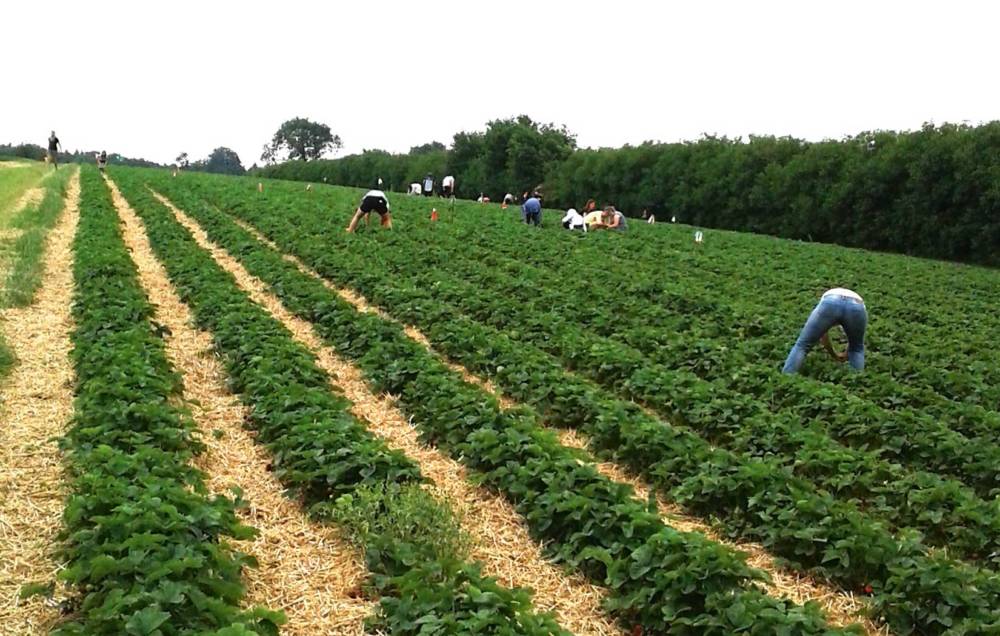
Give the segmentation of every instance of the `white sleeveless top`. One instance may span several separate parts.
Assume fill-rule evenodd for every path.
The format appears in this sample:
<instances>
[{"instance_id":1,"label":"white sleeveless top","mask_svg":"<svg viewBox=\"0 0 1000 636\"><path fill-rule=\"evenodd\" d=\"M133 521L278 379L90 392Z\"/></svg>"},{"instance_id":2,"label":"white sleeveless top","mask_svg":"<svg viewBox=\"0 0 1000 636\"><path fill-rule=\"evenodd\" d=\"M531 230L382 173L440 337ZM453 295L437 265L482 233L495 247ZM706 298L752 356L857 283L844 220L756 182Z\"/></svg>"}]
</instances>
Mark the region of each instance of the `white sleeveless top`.
<instances>
[{"instance_id":1,"label":"white sleeveless top","mask_svg":"<svg viewBox=\"0 0 1000 636\"><path fill-rule=\"evenodd\" d=\"M851 290L844 288L834 288L828 290L824 292L823 297L831 296L836 295L848 297L855 299L859 302L863 303L862 297L855 292Z\"/></svg>"}]
</instances>

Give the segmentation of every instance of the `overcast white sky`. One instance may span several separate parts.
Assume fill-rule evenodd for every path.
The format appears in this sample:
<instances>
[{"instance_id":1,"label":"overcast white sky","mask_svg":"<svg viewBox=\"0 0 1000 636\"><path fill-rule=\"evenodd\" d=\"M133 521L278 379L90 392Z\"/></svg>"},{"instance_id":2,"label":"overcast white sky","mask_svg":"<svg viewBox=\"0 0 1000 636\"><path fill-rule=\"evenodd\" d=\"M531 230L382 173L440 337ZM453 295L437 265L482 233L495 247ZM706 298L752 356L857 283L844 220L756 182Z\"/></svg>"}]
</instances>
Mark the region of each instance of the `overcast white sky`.
<instances>
[{"instance_id":1,"label":"overcast white sky","mask_svg":"<svg viewBox=\"0 0 1000 636\"><path fill-rule=\"evenodd\" d=\"M455 131L482 129L487 120L524 113L539 121L567 124L582 146L615 146L647 140L678 141L709 132L731 135L789 134L810 139L835 138L869 129L913 129L925 121L980 122L999 118L1000 2L772 1L607 2L483 1L233 2L224 1L102 2L57 1L4 3L0 25L5 54L0 77L0 142L44 142L53 127L67 149L102 149L168 163L182 150L199 159L221 144L234 148L249 167L283 120L300 115L326 123L345 140L344 153L375 147L399 152L432 139L449 143Z\"/></svg>"}]
</instances>

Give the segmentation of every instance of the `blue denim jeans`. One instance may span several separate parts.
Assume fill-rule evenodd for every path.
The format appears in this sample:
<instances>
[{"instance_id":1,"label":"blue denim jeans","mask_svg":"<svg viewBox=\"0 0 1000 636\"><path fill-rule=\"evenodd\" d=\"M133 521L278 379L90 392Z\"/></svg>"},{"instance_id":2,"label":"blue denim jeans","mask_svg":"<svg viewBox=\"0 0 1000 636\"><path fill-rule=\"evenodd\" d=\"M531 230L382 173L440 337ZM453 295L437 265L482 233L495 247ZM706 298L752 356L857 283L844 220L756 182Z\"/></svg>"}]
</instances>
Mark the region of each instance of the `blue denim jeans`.
<instances>
[{"instance_id":1,"label":"blue denim jeans","mask_svg":"<svg viewBox=\"0 0 1000 636\"><path fill-rule=\"evenodd\" d=\"M864 304L838 296L821 299L808 318L797 340L788 355L783 368L783 373L798 373L807 354L812 348L829 329L839 324L844 330L848 339L848 362L853 369L860 371L864 369L864 338L867 321L867 312Z\"/></svg>"}]
</instances>

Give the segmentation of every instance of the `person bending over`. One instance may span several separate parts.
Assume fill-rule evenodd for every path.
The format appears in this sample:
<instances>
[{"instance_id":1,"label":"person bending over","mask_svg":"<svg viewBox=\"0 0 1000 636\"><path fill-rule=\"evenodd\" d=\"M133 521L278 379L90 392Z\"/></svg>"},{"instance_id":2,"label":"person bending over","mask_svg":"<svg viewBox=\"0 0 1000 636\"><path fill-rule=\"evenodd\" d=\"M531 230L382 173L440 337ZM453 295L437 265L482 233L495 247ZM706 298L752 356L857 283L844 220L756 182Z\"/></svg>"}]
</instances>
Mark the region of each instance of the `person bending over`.
<instances>
[{"instance_id":1,"label":"person bending over","mask_svg":"<svg viewBox=\"0 0 1000 636\"><path fill-rule=\"evenodd\" d=\"M526 200L522 206L522 215L523 219L526 224L532 224L536 226L540 226L541 204L540 195L536 193Z\"/></svg>"},{"instance_id":2,"label":"person bending over","mask_svg":"<svg viewBox=\"0 0 1000 636\"><path fill-rule=\"evenodd\" d=\"M825 292L811 313L788 355L783 368L784 373L795 374L800 370L807 354L818 341L830 356L840 361L847 361L855 371L863 371L865 355L864 338L868 317L863 298L851 289L835 288ZM835 325L841 326L847 336L848 344L847 350L839 353L835 351L829 339L828 332Z\"/></svg>"},{"instance_id":3,"label":"person bending over","mask_svg":"<svg viewBox=\"0 0 1000 636\"><path fill-rule=\"evenodd\" d=\"M452 198L455 194L455 180L454 176L449 175L444 177L442 181L442 196L445 198Z\"/></svg>"},{"instance_id":4,"label":"person bending over","mask_svg":"<svg viewBox=\"0 0 1000 636\"><path fill-rule=\"evenodd\" d=\"M380 222L381 226L391 230L392 222L390 206L385 194L380 190L370 190L365 194L350 223L346 230L349 234L354 232L362 216L368 221L368 215L373 211L377 212L380 216Z\"/></svg>"},{"instance_id":5,"label":"person bending over","mask_svg":"<svg viewBox=\"0 0 1000 636\"><path fill-rule=\"evenodd\" d=\"M584 217L574 208L569 208L562 220L562 224L565 229L574 230L582 230L586 233L586 225L584 221Z\"/></svg>"}]
</instances>

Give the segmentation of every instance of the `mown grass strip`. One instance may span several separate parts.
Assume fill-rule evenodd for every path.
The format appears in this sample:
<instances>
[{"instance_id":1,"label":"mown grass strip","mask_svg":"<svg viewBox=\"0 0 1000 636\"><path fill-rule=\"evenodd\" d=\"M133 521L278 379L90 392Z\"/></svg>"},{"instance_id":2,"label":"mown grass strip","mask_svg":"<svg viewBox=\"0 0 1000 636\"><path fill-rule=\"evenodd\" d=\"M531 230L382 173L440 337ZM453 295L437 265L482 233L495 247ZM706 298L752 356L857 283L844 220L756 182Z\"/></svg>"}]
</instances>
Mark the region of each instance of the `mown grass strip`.
<instances>
[{"instance_id":1,"label":"mown grass strip","mask_svg":"<svg viewBox=\"0 0 1000 636\"><path fill-rule=\"evenodd\" d=\"M583 411L575 410L582 401L594 414L585 431L599 442L600 449L646 475L653 483L673 486L679 495L698 505L707 514L721 514L730 532L758 539L774 552L827 575L853 591L871 583L878 612L897 632L939 634L958 626L973 632L998 620L997 602L1000 597L1000 582L995 575L928 552L912 534L894 538L881 524L787 476L758 462L744 462L729 454L709 447L697 437L649 418L637 408L605 401L585 387L553 384L524 372L525 365L510 364L511 381L550 392L567 416L567 422L577 423ZM278 214L246 203L241 210L246 218L319 271L340 282L358 273L347 267L351 260L342 250L330 250L323 238L292 231L287 219L295 210L287 207ZM190 196L183 202L212 230L247 262L260 248L225 225L225 219ZM487 358L498 354L493 341L481 337L468 339L451 323L447 323L452 335L465 350L482 352ZM290 295L294 280L289 273L274 287L281 295ZM316 323L333 320L327 309L305 306L302 311L314 311ZM174 186L171 193L183 198L184 192ZM230 200L244 202L238 193L232 193ZM265 277L268 271L263 264L258 275ZM277 262L266 266L278 272ZM340 343L350 348L354 342Z\"/></svg>"},{"instance_id":2,"label":"mown grass strip","mask_svg":"<svg viewBox=\"0 0 1000 636\"><path fill-rule=\"evenodd\" d=\"M152 310L138 282L135 267L124 245L110 196L95 168L84 167L81 174L82 195L79 228L75 238L73 359L77 377L73 425L63 442L69 460L72 493L64 511L65 536L60 555L70 564L60 576L80 592L71 619L56 631L61 634L274 634L282 617L263 608L240 609L244 591L239 573L253 561L231 548L225 537L246 538L254 531L236 520L234 500L208 495L200 472L191 466L191 457L202 449L189 416L175 405L180 380L167 361L162 340L150 320Z\"/></svg>"},{"instance_id":3,"label":"mown grass strip","mask_svg":"<svg viewBox=\"0 0 1000 636\"><path fill-rule=\"evenodd\" d=\"M465 553L451 509L416 486L422 478L416 466L399 452L392 451L349 414L349 402L329 392L329 379L319 368L311 354L280 323L252 301L155 199L125 171L114 173L125 196L143 220L153 248L202 327L210 331L227 367L235 391L252 407L251 423L273 454L275 474L308 505L313 515L338 522L364 549L374 588L380 596L380 614L370 627L400 633L416 633L423 627L437 633L565 634L548 615L534 613L527 591L506 589L480 573L478 565L464 561Z\"/></svg>"},{"instance_id":4,"label":"mown grass strip","mask_svg":"<svg viewBox=\"0 0 1000 636\"><path fill-rule=\"evenodd\" d=\"M74 170L64 170L57 174L50 175L40 182L44 192L42 199L37 205L33 204L27 206L13 219L11 227L20 230L20 234L14 239L9 251L11 264L3 283L3 294L0 298L0 305L22 307L30 304L41 281L43 269L43 257L46 234L56 222L63 209L66 188Z\"/></svg>"},{"instance_id":5,"label":"mown grass strip","mask_svg":"<svg viewBox=\"0 0 1000 636\"><path fill-rule=\"evenodd\" d=\"M540 428L530 412L501 412L494 399L466 383L419 344L409 339L398 325L374 316L360 313L319 282L303 273L224 217L201 205L196 213L212 237L233 252L252 273L266 281L292 311L313 322L330 344L357 363L377 390L394 393L426 437L479 473L482 481L510 497L538 538L551 543L552 555L609 587L613 598L610 604L627 625L640 625L649 633L688 633L692 630L725 633L748 629L797 634L838 633L823 621L815 603L802 607L765 596L752 582L763 574L745 566L744 557L697 534L681 533L664 526L658 515L632 500L630 488L606 479Z\"/></svg>"}]
</instances>

